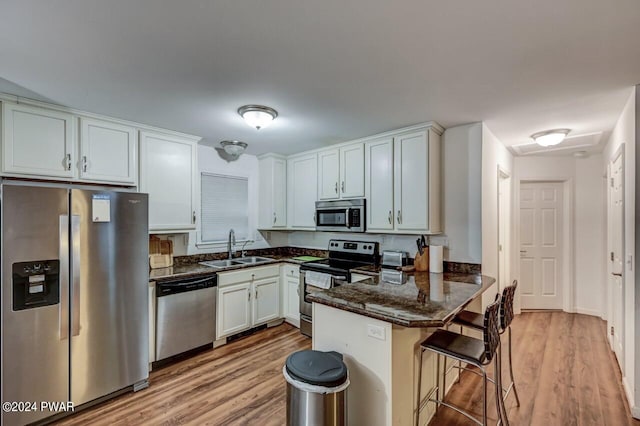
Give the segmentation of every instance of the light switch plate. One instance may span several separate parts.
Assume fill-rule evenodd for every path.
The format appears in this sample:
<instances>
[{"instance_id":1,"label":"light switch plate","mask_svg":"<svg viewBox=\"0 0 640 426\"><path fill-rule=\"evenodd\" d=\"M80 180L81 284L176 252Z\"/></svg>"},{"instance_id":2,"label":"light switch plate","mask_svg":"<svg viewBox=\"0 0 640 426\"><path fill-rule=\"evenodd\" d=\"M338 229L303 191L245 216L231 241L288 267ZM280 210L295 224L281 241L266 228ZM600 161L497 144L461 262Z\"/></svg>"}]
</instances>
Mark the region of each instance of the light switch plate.
<instances>
[{"instance_id":1,"label":"light switch plate","mask_svg":"<svg viewBox=\"0 0 640 426\"><path fill-rule=\"evenodd\" d=\"M384 341L386 340L385 329L385 328L380 326L369 324L367 324L367 335L370 337L376 338L376 339Z\"/></svg>"}]
</instances>

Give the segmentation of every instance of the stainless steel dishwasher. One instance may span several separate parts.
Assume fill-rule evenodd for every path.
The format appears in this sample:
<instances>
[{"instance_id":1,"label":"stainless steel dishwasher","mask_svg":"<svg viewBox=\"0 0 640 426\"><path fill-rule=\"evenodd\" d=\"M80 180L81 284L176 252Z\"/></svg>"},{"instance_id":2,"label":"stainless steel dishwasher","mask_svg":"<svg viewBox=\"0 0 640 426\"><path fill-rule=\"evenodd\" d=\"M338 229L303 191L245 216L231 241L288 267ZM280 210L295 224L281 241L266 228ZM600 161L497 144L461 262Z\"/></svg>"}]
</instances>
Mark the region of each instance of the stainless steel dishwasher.
<instances>
[{"instance_id":1,"label":"stainless steel dishwasher","mask_svg":"<svg viewBox=\"0 0 640 426\"><path fill-rule=\"evenodd\" d=\"M216 315L217 277L213 275L205 278L200 277L190 278L178 278L156 282L156 359L161 360L212 343L215 339Z\"/></svg>"}]
</instances>

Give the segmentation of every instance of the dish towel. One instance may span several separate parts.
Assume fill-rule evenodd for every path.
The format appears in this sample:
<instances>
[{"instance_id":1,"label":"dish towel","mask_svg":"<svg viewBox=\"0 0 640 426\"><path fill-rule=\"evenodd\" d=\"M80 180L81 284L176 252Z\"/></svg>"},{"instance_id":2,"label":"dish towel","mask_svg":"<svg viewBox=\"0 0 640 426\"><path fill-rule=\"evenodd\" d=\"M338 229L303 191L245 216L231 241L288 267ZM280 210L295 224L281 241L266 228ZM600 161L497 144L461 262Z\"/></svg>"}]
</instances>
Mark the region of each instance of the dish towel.
<instances>
[{"instance_id":1,"label":"dish towel","mask_svg":"<svg viewBox=\"0 0 640 426\"><path fill-rule=\"evenodd\" d=\"M332 282L332 276L328 274L324 273L317 272L311 271L305 271L305 282L310 285L323 289L327 289L331 288Z\"/></svg>"}]
</instances>

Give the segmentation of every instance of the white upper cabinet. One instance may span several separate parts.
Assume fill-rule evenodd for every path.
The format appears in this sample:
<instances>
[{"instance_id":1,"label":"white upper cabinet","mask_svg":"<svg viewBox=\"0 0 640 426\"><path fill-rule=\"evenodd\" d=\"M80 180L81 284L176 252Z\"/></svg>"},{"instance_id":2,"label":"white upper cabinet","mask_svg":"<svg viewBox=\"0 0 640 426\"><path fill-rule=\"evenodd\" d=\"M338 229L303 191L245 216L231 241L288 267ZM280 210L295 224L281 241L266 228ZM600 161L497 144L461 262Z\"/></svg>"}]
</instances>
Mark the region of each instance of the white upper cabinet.
<instances>
[{"instance_id":1,"label":"white upper cabinet","mask_svg":"<svg viewBox=\"0 0 640 426\"><path fill-rule=\"evenodd\" d=\"M149 193L149 230L181 230L196 229L197 182L197 140L159 133L143 131L140 135L140 191Z\"/></svg>"},{"instance_id":2,"label":"white upper cabinet","mask_svg":"<svg viewBox=\"0 0 640 426\"><path fill-rule=\"evenodd\" d=\"M365 192L364 185L364 143L359 143L340 148L340 175L341 179L340 188L340 192L341 198L350 198L363 197Z\"/></svg>"},{"instance_id":3,"label":"white upper cabinet","mask_svg":"<svg viewBox=\"0 0 640 426\"><path fill-rule=\"evenodd\" d=\"M328 200L344 198L351 198L364 197L364 146L361 142L356 144L349 145L333 149L318 152L318 198L321 200Z\"/></svg>"},{"instance_id":4,"label":"white upper cabinet","mask_svg":"<svg viewBox=\"0 0 640 426\"><path fill-rule=\"evenodd\" d=\"M305 155L292 157L287 160L287 203L288 209L287 220L289 228L315 230L315 203L317 199L318 176L317 161L317 155L314 153Z\"/></svg>"},{"instance_id":5,"label":"white upper cabinet","mask_svg":"<svg viewBox=\"0 0 640 426\"><path fill-rule=\"evenodd\" d=\"M31 175L41 177L73 179L76 175L75 160L75 152L76 140L74 118L71 114L42 108L3 102L3 118L4 124L2 144L2 170L3 174Z\"/></svg>"},{"instance_id":6,"label":"white upper cabinet","mask_svg":"<svg viewBox=\"0 0 640 426\"><path fill-rule=\"evenodd\" d=\"M135 128L105 121L81 117L80 122L80 177L85 180L104 182L116 182L133 185L137 184L137 155L138 149L137 133Z\"/></svg>"},{"instance_id":7,"label":"white upper cabinet","mask_svg":"<svg viewBox=\"0 0 640 426\"><path fill-rule=\"evenodd\" d=\"M373 140L365 144L366 158L365 172L367 207L367 232L391 232L405 234L433 234L442 232L441 223L441 190L440 169L441 163L440 130L436 131L432 126L410 132L402 133L378 140Z\"/></svg>"},{"instance_id":8,"label":"white upper cabinet","mask_svg":"<svg viewBox=\"0 0 640 426\"><path fill-rule=\"evenodd\" d=\"M365 171L366 191L365 195L367 202L366 210L367 220L367 231L390 231L394 229L394 199L393 176L393 138L390 137L365 143Z\"/></svg>"},{"instance_id":9,"label":"white upper cabinet","mask_svg":"<svg viewBox=\"0 0 640 426\"><path fill-rule=\"evenodd\" d=\"M340 198L339 186L340 174L339 162L340 154L338 149L333 149L329 150L318 152L318 198L321 200L328 200Z\"/></svg>"},{"instance_id":10,"label":"white upper cabinet","mask_svg":"<svg viewBox=\"0 0 640 426\"><path fill-rule=\"evenodd\" d=\"M285 228L287 224L286 191L286 170L287 166L285 158L271 154L263 156L259 158L259 229L272 229Z\"/></svg>"},{"instance_id":11,"label":"white upper cabinet","mask_svg":"<svg viewBox=\"0 0 640 426\"><path fill-rule=\"evenodd\" d=\"M428 136L426 130L396 137L394 141L394 169L395 173L394 186L394 200L396 224L396 230L418 231L428 230L429 218L428 182L429 174L429 161Z\"/></svg>"}]
</instances>

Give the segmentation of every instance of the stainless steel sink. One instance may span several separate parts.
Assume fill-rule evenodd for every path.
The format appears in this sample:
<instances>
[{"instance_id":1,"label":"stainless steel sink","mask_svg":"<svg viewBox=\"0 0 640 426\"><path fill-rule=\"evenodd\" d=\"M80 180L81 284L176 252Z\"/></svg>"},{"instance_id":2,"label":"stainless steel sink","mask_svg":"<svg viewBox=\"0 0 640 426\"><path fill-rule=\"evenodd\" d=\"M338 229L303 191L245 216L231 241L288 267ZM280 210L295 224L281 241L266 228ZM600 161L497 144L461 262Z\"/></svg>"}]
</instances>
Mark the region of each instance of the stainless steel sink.
<instances>
[{"instance_id":1,"label":"stainless steel sink","mask_svg":"<svg viewBox=\"0 0 640 426\"><path fill-rule=\"evenodd\" d=\"M247 263L245 262L241 262L237 259L222 259L224 260L219 260L200 262L200 264L210 267L217 268L224 268L232 266L241 265Z\"/></svg>"},{"instance_id":2,"label":"stainless steel sink","mask_svg":"<svg viewBox=\"0 0 640 426\"><path fill-rule=\"evenodd\" d=\"M270 258L255 256L248 256L250 257L245 257L233 259L233 261L241 262L243 264L255 264L264 263L275 262L275 260Z\"/></svg>"}]
</instances>

